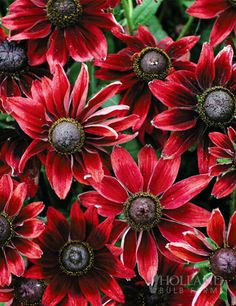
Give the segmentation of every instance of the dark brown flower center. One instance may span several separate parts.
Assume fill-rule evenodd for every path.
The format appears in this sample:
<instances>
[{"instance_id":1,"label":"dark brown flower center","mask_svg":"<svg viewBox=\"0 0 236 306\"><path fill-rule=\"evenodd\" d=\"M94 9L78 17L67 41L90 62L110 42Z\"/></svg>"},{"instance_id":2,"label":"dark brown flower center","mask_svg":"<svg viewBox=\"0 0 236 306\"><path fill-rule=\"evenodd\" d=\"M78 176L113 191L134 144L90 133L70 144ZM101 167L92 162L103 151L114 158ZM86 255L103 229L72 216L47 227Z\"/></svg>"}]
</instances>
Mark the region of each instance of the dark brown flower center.
<instances>
[{"instance_id":1,"label":"dark brown flower center","mask_svg":"<svg viewBox=\"0 0 236 306\"><path fill-rule=\"evenodd\" d=\"M233 93L229 90L223 87L218 86L209 89L202 94L199 98L198 108L200 116L205 123L210 126L217 126L222 127L229 124L233 119L235 115L236 109L236 101Z\"/></svg>"},{"instance_id":2,"label":"dark brown flower center","mask_svg":"<svg viewBox=\"0 0 236 306\"><path fill-rule=\"evenodd\" d=\"M212 273L223 278L225 280L231 280L235 278L236 276L236 251L230 248L223 248L218 250L210 257L210 261Z\"/></svg>"},{"instance_id":3,"label":"dark brown flower center","mask_svg":"<svg viewBox=\"0 0 236 306\"><path fill-rule=\"evenodd\" d=\"M160 221L162 208L158 198L151 194L143 192L139 192L141 193L137 193L129 198L124 205L124 214L129 225L135 230L139 231L144 230L148 230L158 223Z\"/></svg>"},{"instance_id":4,"label":"dark brown flower center","mask_svg":"<svg viewBox=\"0 0 236 306\"><path fill-rule=\"evenodd\" d=\"M228 0L233 7L236 7L236 0Z\"/></svg>"},{"instance_id":5,"label":"dark brown flower center","mask_svg":"<svg viewBox=\"0 0 236 306\"><path fill-rule=\"evenodd\" d=\"M64 28L76 25L78 22L78 20L82 13L82 6L81 6L79 1L77 0L49 0L47 6L47 15L49 20L53 25L58 27L60 28Z\"/></svg>"},{"instance_id":6,"label":"dark brown flower center","mask_svg":"<svg viewBox=\"0 0 236 306\"><path fill-rule=\"evenodd\" d=\"M12 236L13 232L12 224L9 218L6 214L2 213L1 215L0 213L0 247L2 247L6 245L10 240Z\"/></svg>"},{"instance_id":7,"label":"dark brown flower center","mask_svg":"<svg viewBox=\"0 0 236 306\"><path fill-rule=\"evenodd\" d=\"M41 301L45 288L45 284L40 280L35 279L17 278L15 282L14 283L14 294L16 299L20 302L22 306L32 306L41 305Z\"/></svg>"},{"instance_id":8,"label":"dark brown flower center","mask_svg":"<svg viewBox=\"0 0 236 306\"><path fill-rule=\"evenodd\" d=\"M52 125L52 126L49 131L49 141L54 148L58 153L65 154L72 154L79 151L82 147L84 143L84 133L83 129L79 123L75 120L70 118L62 118L58 120Z\"/></svg>"},{"instance_id":9,"label":"dark brown flower center","mask_svg":"<svg viewBox=\"0 0 236 306\"><path fill-rule=\"evenodd\" d=\"M0 75L3 74L12 74L16 73L20 71L26 67L28 62L25 50L21 45L15 42L11 42L4 40L0 46Z\"/></svg>"},{"instance_id":10,"label":"dark brown flower center","mask_svg":"<svg viewBox=\"0 0 236 306\"><path fill-rule=\"evenodd\" d=\"M169 57L162 49L152 47L148 47L144 49L134 58L133 64L133 68L136 75L143 80L148 82L153 80L156 79L165 79L167 75L171 65L171 61Z\"/></svg>"},{"instance_id":11,"label":"dark brown flower center","mask_svg":"<svg viewBox=\"0 0 236 306\"><path fill-rule=\"evenodd\" d=\"M94 260L94 254L92 249L89 245L89 244L85 242L75 241L71 241L66 244L63 247L60 252L59 258L60 266L63 272L64 272L69 275L74 276L78 276L86 274L93 266Z\"/></svg>"}]
</instances>

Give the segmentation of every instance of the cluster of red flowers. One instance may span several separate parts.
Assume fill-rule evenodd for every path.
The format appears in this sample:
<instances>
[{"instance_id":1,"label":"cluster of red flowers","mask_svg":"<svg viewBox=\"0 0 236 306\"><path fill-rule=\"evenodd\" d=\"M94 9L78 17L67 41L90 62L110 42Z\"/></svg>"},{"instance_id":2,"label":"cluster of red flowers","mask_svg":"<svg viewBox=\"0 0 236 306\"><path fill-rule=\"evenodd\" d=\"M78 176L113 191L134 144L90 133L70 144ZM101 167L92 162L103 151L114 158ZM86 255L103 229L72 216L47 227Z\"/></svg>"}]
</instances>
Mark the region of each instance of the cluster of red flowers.
<instances>
[{"instance_id":1,"label":"cluster of red flowers","mask_svg":"<svg viewBox=\"0 0 236 306\"><path fill-rule=\"evenodd\" d=\"M234 61L234 35L232 31L236 32L236 0L194 0L186 11L189 16L188 27L196 18L203 19L216 18L206 42L198 35L185 36L189 28L184 28L176 41L168 35L158 40L145 24L132 24L133 5L137 8L161 5L152 0L137 1L125 0L12 0L10 6L1 11L0 46L0 236L0 302L17 306L113 306L124 305L131 306L176 305L197 306L236 305L236 212L236 141L236 65ZM219 209L213 209L206 202L211 194L215 199L220 198L231 207L224 217ZM109 40L118 45L110 51ZM73 81L70 74L72 70L77 71ZM224 218L230 218L227 231ZM197 55L195 60L191 58L193 50ZM135 143L135 149L131 150L131 143ZM197 166L189 169L195 161ZM188 155L193 163L188 163Z\"/></svg>"}]
</instances>

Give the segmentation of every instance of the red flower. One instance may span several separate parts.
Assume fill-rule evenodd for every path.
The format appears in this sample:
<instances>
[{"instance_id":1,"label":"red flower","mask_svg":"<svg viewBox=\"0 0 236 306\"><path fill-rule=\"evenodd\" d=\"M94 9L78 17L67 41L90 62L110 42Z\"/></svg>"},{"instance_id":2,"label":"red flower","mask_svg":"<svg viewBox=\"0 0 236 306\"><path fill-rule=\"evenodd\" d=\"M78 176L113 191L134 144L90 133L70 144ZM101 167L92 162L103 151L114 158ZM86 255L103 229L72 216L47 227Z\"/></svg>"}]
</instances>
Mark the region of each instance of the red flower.
<instances>
[{"instance_id":1,"label":"red flower","mask_svg":"<svg viewBox=\"0 0 236 306\"><path fill-rule=\"evenodd\" d=\"M210 168L210 172L211 176L217 176L218 179L213 188L212 193L215 197L220 198L224 197L228 195L233 192L236 186L236 132L233 128L229 127L228 130L228 136L224 134L217 132L210 133L209 136L211 140L216 147L210 147L210 154L217 158L220 163L215 164Z\"/></svg>"},{"instance_id":2,"label":"red flower","mask_svg":"<svg viewBox=\"0 0 236 306\"><path fill-rule=\"evenodd\" d=\"M217 17L211 32L210 36L211 44L214 46L218 44L224 40L232 31L236 32L236 0L195 0L195 2L187 9L187 13L195 17L203 19L208 19L212 18Z\"/></svg>"},{"instance_id":3,"label":"red flower","mask_svg":"<svg viewBox=\"0 0 236 306\"><path fill-rule=\"evenodd\" d=\"M44 208L43 202L36 202L29 204L23 208L21 208L26 197L27 189L26 185L23 183L19 184L15 187L13 187L13 182L9 175L4 175L0 180L0 248L0 286L8 286L11 282L11 275L21 276L24 273L25 267L24 261L21 254L29 258L38 258L41 256L42 252L38 245L30 240L28 239L38 237L42 232L44 228L43 222L35 218Z\"/></svg>"},{"instance_id":4,"label":"red flower","mask_svg":"<svg viewBox=\"0 0 236 306\"><path fill-rule=\"evenodd\" d=\"M25 133L34 139L28 147L22 157L20 164L20 171L23 170L28 159L43 152L47 155L41 159L45 164L47 176L52 187L60 198L65 198L70 189L73 176L81 183L87 183L84 179L84 175L90 173L95 180L100 180L103 175L103 165L98 153L105 151L102 146L110 146L119 143L123 143L133 139L136 135L121 134L121 131L126 129L136 122L137 116L133 115L126 117L113 118L129 108L125 106L114 106L108 107L98 110L101 105L115 94L120 87L120 83L113 83L104 88L86 103L89 80L87 66L83 65L72 92L70 94L70 85L67 77L61 66L57 64L53 80L44 77L41 82L35 82L32 87L32 98L25 98L17 97L8 99L9 104L11 105L12 115Z\"/></svg>"},{"instance_id":5,"label":"red flower","mask_svg":"<svg viewBox=\"0 0 236 306\"><path fill-rule=\"evenodd\" d=\"M180 164L180 158L173 159L169 160L157 159L155 152L150 146L146 146L139 152L138 159L138 166L126 150L120 147L116 147L113 151L111 157L112 165L116 178L106 175L100 183L89 181L97 191L89 191L80 195L80 199L83 205L97 207L98 213L104 216L117 216L124 221L117 221L117 237L122 234L123 257L123 261L126 266L133 268L137 264L140 276L145 280L147 284L152 284L158 269L158 253L157 248L166 255L165 247L166 239L170 241L181 241L182 233L186 229L190 229L190 226L206 226L210 213L204 209L189 202L192 198L198 194L208 185L210 178L206 175L199 175L188 178L173 184L177 176Z\"/></svg>"},{"instance_id":6,"label":"red flower","mask_svg":"<svg viewBox=\"0 0 236 306\"><path fill-rule=\"evenodd\" d=\"M190 147L198 144L198 161L200 172L204 173L208 172L209 167L215 159L209 155L208 150L210 143L208 135L209 131L216 130L235 124L236 104L235 93L236 95L236 67L232 65L233 51L230 46L225 47L214 59L214 54L212 48L209 44L204 43L202 50L195 72L189 71L182 71L176 72L168 77L168 81L164 82L157 80L153 81L149 86L153 94L165 104L169 109L156 116L153 121L154 126L160 129L170 131L175 131L168 140L163 151L163 156L170 158L174 156L180 155Z\"/></svg>"},{"instance_id":7,"label":"red flower","mask_svg":"<svg viewBox=\"0 0 236 306\"><path fill-rule=\"evenodd\" d=\"M113 218L108 218L99 224L98 217L96 209L90 208L84 214L80 209L79 205L76 201L72 207L70 215L71 220L70 225L62 214L53 208L49 208L47 214L47 224L44 233L39 237L40 245L43 251L43 256L38 260L34 260L35 265L27 271L26 277L29 277L48 280L49 284L44 293L42 304L52 306L57 305L62 301L63 305L80 305L86 306L89 302L94 306L98 306L102 305L99 290L109 297L123 303L124 299L122 291L115 278L132 278L134 275L133 271L126 267L118 260L117 256L121 253L121 249L109 243L110 235L113 224Z\"/></svg>"},{"instance_id":8,"label":"red flower","mask_svg":"<svg viewBox=\"0 0 236 306\"><path fill-rule=\"evenodd\" d=\"M11 42L7 36L0 27L0 96L20 96L24 94L29 96L31 85L34 79L38 79L45 75L49 76L49 71L41 67L33 67L29 64L25 45L23 43Z\"/></svg>"},{"instance_id":9,"label":"red flower","mask_svg":"<svg viewBox=\"0 0 236 306\"><path fill-rule=\"evenodd\" d=\"M188 232L184 233L186 243L170 243L167 247L174 255L188 262L196 263L199 262L206 262L209 268L209 275L196 293L191 306L213 305L219 298L221 290L221 285L225 282L232 297L236 298L236 282L235 278L236 272L236 238L235 234L236 226L236 213L233 214L229 222L228 230L227 233L224 219L221 213L218 209L213 210L213 211L207 227L207 233L211 240L198 231L194 232Z\"/></svg>"},{"instance_id":10,"label":"red flower","mask_svg":"<svg viewBox=\"0 0 236 306\"><path fill-rule=\"evenodd\" d=\"M156 305L160 305L177 306L175 305L187 306L191 305L194 296L194 292L186 288L186 286L192 279L196 271L196 269L192 267L187 267L181 264L171 261L162 255L160 258L160 267L156 276L153 286L147 286L141 279L135 278L130 281L121 281L122 288L125 295L125 306L141 305L145 305L149 306ZM104 306L121 306L122 304L110 299L106 299Z\"/></svg>"},{"instance_id":11,"label":"red flower","mask_svg":"<svg viewBox=\"0 0 236 306\"><path fill-rule=\"evenodd\" d=\"M102 68L95 73L95 76L104 80L120 80L122 84L121 90L123 94L120 104L125 104L131 106L131 112L140 116L140 120L133 126L133 130L138 130L143 124L148 114L152 101L152 95L148 86L148 82L154 79L163 79L175 70L184 69L193 69L193 64L188 61L186 56L188 51L192 49L199 39L195 36L184 37L175 43L169 36L158 42L157 42L153 35L149 32L147 28L143 26L139 26L137 33L135 36L120 33L120 31L114 31L113 34L128 46L116 54L109 54L105 60L95 60L94 64Z\"/></svg>"},{"instance_id":12,"label":"red flower","mask_svg":"<svg viewBox=\"0 0 236 306\"><path fill-rule=\"evenodd\" d=\"M23 276L18 278L13 278L11 285L5 288L0 288L0 302L8 302L5 304L9 306L11 305L16 306L29 305L39 306L43 305L41 303L44 292L46 287L46 283L44 281L35 279L25 278L23 274Z\"/></svg>"},{"instance_id":13,"label":"red flower","mask_svg":"<svg viewBox=\"0 0 236 306\"><path fill-rule=\"evenodd\" d=\"M108 1L98 0L94 1L90 0L62 0L58 1L52 0L17 0L9 6L10 14L2 19L2 24L10 30L14 31L14 35L10 38L13 40L20 40L27 39L29 46L29 57L32 65L37 65L43 63L46 59L53 71L56 63L65 64L70 56L76 61L87 61L96 58L104 58L107 54L107 42L102 30L119 26L111 13L104 13L109 7Z\"/></svg>"}]
</instances>

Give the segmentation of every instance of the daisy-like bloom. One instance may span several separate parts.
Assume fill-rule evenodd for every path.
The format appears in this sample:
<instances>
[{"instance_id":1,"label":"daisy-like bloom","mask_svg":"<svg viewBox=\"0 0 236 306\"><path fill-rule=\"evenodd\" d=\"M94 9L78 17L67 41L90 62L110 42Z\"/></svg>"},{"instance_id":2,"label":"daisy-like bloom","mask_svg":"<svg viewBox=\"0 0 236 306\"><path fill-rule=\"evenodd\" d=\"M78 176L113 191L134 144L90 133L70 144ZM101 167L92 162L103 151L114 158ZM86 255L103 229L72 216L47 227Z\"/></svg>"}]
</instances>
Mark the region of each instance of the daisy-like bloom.
<instances>
[{"instance_id":1,"label":"daisy-like bloom","mask_svg":"<svg viewBox=\"0 0 236 306\"><path fill-rule=\"evenodd\" d=\"M39 220L35 217L43 210L44 206L41 202L35 202L29 204L23 208L22 207L27 194L27 186L23 183L13 186L13 182L10 176L4 175L0 180L0 257L0 286L8 286L11 282L11 278L12 274L19 276L23 275L25 268L24 259L23 261L22 254L28 258L40 258L42 254L40 247L34 242L29 239L38 237L44 229L44 225L42 221Z\"/></svg>"},{"instance_id":2,"label":"daisy-like bloom","mask_svg":"<svg viewBox=\"0 0 236 306\"><path fill-rule=\"evenodd\" d=\"M228 195L233 192L236 187L236 130L230 127L228 129L228 135L217 132L210 133L209 136L212 142L217 147L210 147L210 154L217 158L218 163L214 165L210 168L210 175L219 177L213 188L212 193L215 197L220 198L224 197Z\"/></svg>"},{"instance_id":3,"label":"daisy-like bloom","mask_svg":"<svg viewBox=\"0 0 236 306\"><path fill-rule=\"evenodd\" d=\"M9 41L9 39L1 27L0 30L0 96L14 96L29 95L31 86L33 80L38 79L45 75L49 76L49 71L41 67L34 67L29 64L25 44Z\"/></svg>"},{"instance_id":4,"label":"daisy-like bloom","mask_svg":"<svg viewBox=\"0 0 236 306\"><path fill-rule=\"evenodd\" d=\"M206 19L217 18L213 26L212 30L210 34L210 40L212 45L214 46L222 42L233 30L236 34L236 0L214 0L216 1L208 0L196 0L187 10L188 14L201 19Z\"/></svg>"},{"instance_id":5,"label":"daisy-like bloom","mask_svg":"<svg viewBox=\"0 0 236 306\"><path fill-rule=\"evenodd\" d=\"M145 146L138 154L138 166L129 153L124 149L120 147L115 147L111 155L111 163L116 177L105 175L102 181L98 183L88 180L97 191L90 191L83 193L79 196L82 204L86 206L94 206L98 208L98 213L104 216L118 216L119 227L116 235L122 236L122 241L123 253L122 258L125 265L133 269L137 263L138 270L141 277L145 280L147 284L152 284L158 269L158 249L166 255L166 250L165 245L167 241L179 241L182 237L182 232L186 229L190 230L192 226L206 226L210 213L204 209L188 202L195 196L201 192L208 184L210 180L209 175L199 175L187 178L174 184L180 165L180 158L173 159L169 160L157 159L155 152L151 146Z\"/></svg>"},{"instance_id":6,"label":"daisy-like bloom","mask_svg":"<svg viewBox=\"0 0 236 306\"><path fill-rule=\"evenodd\" d=\"M188 262L194 263L205 262L209 269L209 274L202 285L197 291L193 300L192 306L213 305L219 298L221 291L221 286L225 283L234 300L236 296L236 282L235 278L236 272L236 238L235 234L236 226L236 213L233 214L229 222L228 230L226 232L226 227L224 219L219 209L215 209L212 213L207 228L208 237L204 236L201 232L197 231L184 233L186 243L171 243L167 245L168 249L176 256Z\"/></svg>"},{"instance_id":7,"label":"daisy-like bloom","mask_svg":"<svg viewBox=\"0 0 236 306\"><path fill-rule=\"evenodd\" d=\"M24 276L17 278L13 278L11 285L5 288L0 288L0 302L7 302L6 305L8 306L12 305L13 306L43 306L41 302L42 302L42 298L46 287L46 283L44 281L35 279L26 278Z\"/></svg>"},{"instance_id":8,"label":"daisy-like bloom","mask_svg":"<svg viewBox=\"0 0 236 306\"><path fill-rule=\"evenodd\" d=\"M169 109L154 117L153 121L153 125L162 130L175 132L169 138L162 153L165 158L169 158L180 155L190 147L198 144L198 159L199 169L201 173L208 172L209 167L215 159L209 155L208 148L211 144L208 135L212 131L223 130L230 125L235 125L236 103L236 67L232 65L233 51L230 45L226 47L214 58L214 54L211 46L206 42L202 48L201 54L195 71L178 71L168 77L168 81L164 82L157 80L153 81L149 86L153 94L165 104Z\"/></svg>"},{"instance_id":9,"label":"daisy-like bloom","mask_svg":"<svg viewBox=\"0 0 236 306\"><path fill-rule=\"evenodd\" d=\"M134 272L122 264L118 258L121 252L121 249L109 243L113 222L113 218L108 218L101 223L99 223L98 215L96 209L90 207L84 214L81 210L77 201L72 206L70 217L70 224L61 213L53 208L49 208L47 212L47 224L44 232L38 239L43 251L43 256L38 260L33 261L35 265L26 272L26 276L38 279L43 279L49 281L42 300L42 304L51 306L58 305L61 301L63 305L78 305L85 306L90 302L92 306L102 306L100 291L110 298L122 303L124 302L124 295L115 277L122 278L131 278L135 276Z\"/></svg>"},{"instance_id":10,"label":"daisy-like bloom","mask_svg":"<svg viewBox=\"0 0 236 306\"><path fill-rule=\"evenodd\" d=\"M195 36L184 37L175 43L169 36L158 42L146 27L140 25L135 36L124 34L119 31L113 31L114 35L128 46L117 53L119 54L109 54L105 60L95 60L94 64L102 68L95 73L95 77L105 80L119 80L123 83L119 91L122 91L123 96L119 103L129 105L132 113L140 116L140 120L133 126L133 130L138 130L143 124L148 114L152 101L152 94L149 89L148 82L157 79L165 79L167 75L175 70L184 69L193 69L194 65L187 60L186 55L194 46L198 42L199 38Z\"/></svg>"},{"instance_id":11,"label":"daisy-like bloom","mask_svg":"<svg viewBox=\"0 0 236 306\"><path fill-rule=\"evenodd\" d=\"M156 276L153 286L148 286L139 278L135 278L130 281L120 281L123 291L125 295L125 304L122 304L110 299L105 299L103 306L123 306L121 305L131 306L135 305L140 306L153 306L160 305L177 306L175 305L187 306L191 305L194 295L194 291L186 288L186 286L192 279L196 271L196 269L192 267L186 267L182 264L171 261L165 257L161 255L160 262L160 267Z\"/></svg>"},{"instance_id":12,"label":"daisy-like bloom","mask_svg":"<svg viewBox=\"0 0 236 306\"><path fill-rule=\"evenodd\" d=\"M109 7L109 1L99 0L17 0L9 6L10 14L2 19L2 23L5 27L14 32L14 35L10 38L13 40L28 40L30 61L32 65L37 65L43 63L46 59L53 71L56 63L65 64L70 56L76 61L82 62L90 60L94 58L104 58L107 54L107 42L102 30L107 29L109 30L115 27L120 27L116 22L112 14L105 12Z\"/></svg>"},{"instance_id":13,"label":"daisy-like bloom","mask_svg":"<svg viewBox=\"0 0 236 306\"><path fill-rule=\"evenodd\" d=\"M65 198L70 189L73 176L81 183L88 183L84 179L84 175L90 173L96 181L103 177L103 166L98 152L104 152L103 146L110 146L119 143L124 143L134 138L136 134L130 135L121 133L121 131L126 129L133 125L137 120L137 116L133 115L123 117L113 118L128 108L127 106L114 106L108 107L98 110L101 105L115 94L120 87L120 83L113 83L104 88L93 97L85 104L87 96L89 78L86 64L82 66L81 71L71 93L69 81L62 67L57 64L53 79L43 78L41 82L37 81L33 83L31 91L32 98L13 97L8 99L12 111L12 115L16 120L23 131L34 140L28 147L22 157L19 167L20 171L23 171L26 162L33 156L44 153L42 160L45 164L46 172L47 176L52 187L60 198Z\"/></svg>"}]
</instances>

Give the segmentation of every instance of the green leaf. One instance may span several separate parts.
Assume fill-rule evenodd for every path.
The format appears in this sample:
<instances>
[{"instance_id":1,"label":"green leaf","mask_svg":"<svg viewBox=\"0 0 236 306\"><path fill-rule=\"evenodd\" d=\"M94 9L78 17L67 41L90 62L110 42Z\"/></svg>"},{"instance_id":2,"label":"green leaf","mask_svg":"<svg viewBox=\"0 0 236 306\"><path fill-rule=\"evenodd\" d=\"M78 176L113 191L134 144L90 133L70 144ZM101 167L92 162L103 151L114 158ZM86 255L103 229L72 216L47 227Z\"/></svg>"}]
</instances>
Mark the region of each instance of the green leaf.
<instances>
[{"instance_id":1,"label":"green leaf","mask_svg":"<svg viewBox=\"0 0 236 306\"><path fill-rule=\"evenodd\" d=\"M137 28L137 26L141 24L144 25L148 25L150 21L156 13L163 0L153 1L155 0L144 0L142 4L138 6L137 5L133 11L133 23L136 28Z\"/></svg>"},{"instance_id":2,"label":"green leaf","mask_svg":"<svg viewBox=\"0 0 236 306\"><path fill-rule=\"evenodd\" d=\"M224 281L221 287L221 291L220 298L225 301L227 305L229 305L228 298L228 290L227 286L225 282Z\"/></svg>"},{"instance_id":3,"label":"green leaf","mask_svg":"<svg viewBox=\"0 0 236 306\"><path fill-rule=\"evenodd\" d=\"M187 8L190 7L193 3L194 0L183 0L181 1L183 5L184 6Z\"/></svg>"},{"instance_id":4,"label":"green leaf","mask_svg":"<svg viewBox=\"0 0 236 306\"><path fill-rule=\"evenodd\" d=\"M72 85L73 84L74 84L77 78L80 71L81 64L79 62L75 62L75 64L74 62L68 70L67 73L69 79Z\"/></svg>"},{"instance_id":5,"label":"green leaf","mask_svg":"<svg viewBox=\"0 0 236 306\"><path fill-rule=\"evenodd\" d=\"M209 269L205 268L202 269L197 273L186 287L188 288L196 291L204 282L205 280L205 276L209 274Z\"/></svg>"},{"instance_id":6,"label":"green leaf","mask_svg":"<svg viewBox=\"0 0 236 306\"><path fill-rule=\"evenodd\" d=\"M109 106L118 105L120 99L120 95L117 94L115 95L111 98L105 101L103 105L102 104L102 108L109 107Z\"/></svg>"},{"instance_id":7,"label":"green leaf","mask_svg":"<svg viewBox=\"0 0 236 306\"><path fill-rule=\"evenodd\" d=\"M137 138L133 139L133 140L129 142L124 145L125 149L130 153L135 160L137 159L137 157L138 153L142 146L141 145Z\"/></svg>"},{"instance_id":8,"label":"green leaf","mask_svg":"<svg viewBox=\"0 0 236 306\"><path fill-rule=\"evenodd\" d=\"M159 20L156 16L152 16L152 17L149 21L148 27L150 31L155 37L158 41L162 39L167 36L169 35L164 31L162 26Z\"/></svg>"},{"instance_id":9,"label":"green leaf","mask_svg":"<svg viewBox=\"0 0 236 306\"><path fill-rule=\"evenodd\" d=\"M194 264L194 267L199 269L209 267L209 260L206 261L202 262L201 262Z\"/></svg>"}]
</instances>

